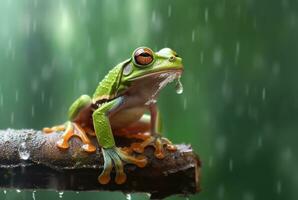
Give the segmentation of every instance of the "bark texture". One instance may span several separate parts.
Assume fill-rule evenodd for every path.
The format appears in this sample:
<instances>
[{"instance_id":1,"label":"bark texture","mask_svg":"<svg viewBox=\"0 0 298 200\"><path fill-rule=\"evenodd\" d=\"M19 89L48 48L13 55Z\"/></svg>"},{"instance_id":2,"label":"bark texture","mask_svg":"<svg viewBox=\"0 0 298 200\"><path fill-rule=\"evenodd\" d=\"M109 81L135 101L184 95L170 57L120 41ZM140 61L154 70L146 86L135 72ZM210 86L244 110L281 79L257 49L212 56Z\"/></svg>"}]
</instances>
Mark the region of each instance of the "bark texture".
<instances>
[{"instance_id":1,"label":"bark texture","mask_svg":"<svg viewBox=\"0 0 298 200\"><path fill-rule=\"evenodd\" d=\"M6 130L0 130L0 187L5 188L32 189L50 189L62 191L70 190L73 191L98 191L102 190L117 191L121 191L125 193L142 192L151 193L151 199L161 199L174 194L190 195L199 191L200 175L200 161L189 145L176 145L178 150L175 152L167 152L165 158L160 160L156 158L153 153L153 149L149 147L145 150L145 154L148 158L148 165L144 168L138 168L132 165L126 165L125 170L128 178L126 183L121 185L114 184L113 175L110 183L106 185L100 185L96 179L102 170L103 158L99 147L95 153L86 153L81 148L81 141L77 138L72 138L70 142L70 148L67 150L61 150L56 147L56 142L61 135L61 131L50 134L45 134L41 131L31 130L18 130L8 129ZM119 146L127 146L134 141L132 139L116 138ZM97 144L94 138L92 143Z\"/></svg>"}]
</instances>

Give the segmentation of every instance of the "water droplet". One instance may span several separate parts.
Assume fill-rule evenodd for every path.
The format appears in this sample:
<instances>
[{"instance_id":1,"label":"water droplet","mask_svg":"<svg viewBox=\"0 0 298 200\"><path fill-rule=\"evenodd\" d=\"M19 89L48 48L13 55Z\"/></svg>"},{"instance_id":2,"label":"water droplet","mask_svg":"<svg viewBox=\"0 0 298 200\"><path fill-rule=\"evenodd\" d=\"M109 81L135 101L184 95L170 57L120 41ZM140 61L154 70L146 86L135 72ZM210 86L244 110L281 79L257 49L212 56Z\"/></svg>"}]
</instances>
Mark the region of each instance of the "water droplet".
<instances>
[{"instance_id":1,"label":"water droplet","mask_svg":"<svg viewBox=\"0 0 298 200\"><path fill-rule=\"evenodd\" d=\"M35 109L34 105L32 105L31 110L31 116L34 117L35 115Z\"/></svg>"},{"instance_id":2,"label":"water droplet","mask_svg":"<svg viewBox=\"0 0 298 200\"><path fill-rule=\"evenodd\" d=\"M41 100L42 104L44 104L45 98L45 92L43 90L41 93Z\"/></svg>"},{"instance_id":3,"label":"water droplet","mask_svg":"<svg viewBox=\"0 0 298 200\"><path fill-rule=\"evenodd\" d=\"M204 60L204 52L201 52L200 55L200 63L203 64Z\"/></svg>"},{"instance_id":4,"label":"water droplet","mask_svg":"<svg viewBox=\"0 0 298 200\"><path fill-rule=\"evenodd\" d=\"M208 21L209 15L209 11L208 8L205 8L204 16L206 24Z\"/></svg>"},{"instance_id":5,"label":"water droplet","mask_svg":"<svg viewBox=\"0 0 298 200\"><path fill-rule=\"evenodd\" d=\"M10 118L11 125L15 124L14 123L14 112L12 112Z\"/></svg>"},{"instance_id":6,"label":"water droplet","mask_svg":"<svg viewBox=\"0 0 298 200\"><path fill-rule=\"evenodd\" d=\"M131 200L131 194L126 194L125 197L126 195L126 200Z\"/></svg>"},{"instance_id":7,"label":"water droplet","mask_svg":"<svg viewBox=\"0 0 298 200\"><path fill-rule=\"evenodd\" d=\"M153 24L156 20L156 11L154 9L152 13L152 19L151 17Z\"/></svg>"},{"instance_id":8,"label":"water droplet","mask_svg":"<svg viewBox=\"0 0 298 200\"><path fill-rule=\"evenodd\" d=\"M16 90L15 95L15 100L17 103L19 98L19 94L18 90Z\"/></svg>"},{"instance_id":9,"label":"water droplet","mask_svg":"<svg viewBox=\"0 0 298 200\"><path fill-rule=\"evenodd\" d=\"M35 200L36 200L35 194L36 192L37 191L33 190L32 195L32 199Z\"/></svg>"},{"instance_id":10,"label":"water droplet","mask_svg":"<svg viewBox=\"0 0 298 200\"><path fill-rule=\"evenodd\" d=\"M2 93L0 96L0 107L3 107L4 101Z\"/></svg>"},{"instance_id":11,"label":"water droplet","mask_svg":"<svg viewBox=\"0 0 298 200\"><path fill-rule=\"evenodd\" d=\"M18 152L19 150L19 155L22 160L28 160L28 159L30 156L29 150L27 149L26 144L25 142L22 142L19 147Z\"/></svg>"},{"instance_id":12,"label":"water droplet","mask_svg":"<svg viewBox=\"0 0 298 200\"><path fill-rule=\"evenodd\" d=\"M233 169L233 160L231 158L229 161L229 169L232 173Z\"/></svg>"},{"instance_id":13,"label":"water droplet","mask_svg":"<svg viewBox=\"0 0 298 200\"><path fill-rule=\"evenodd\" d=\"M234 59L236 65L237 64L238 64L239 57L240 47L240 43L238 40L236 43L235 56L235 61Z\"/></svg>"},{"instance_id":14,"label":"water droplet","mask_svg":"<svg viewBox=\"0 0 298 200\"><path fill-rule=\"evenodd\" d=\"M280 194L282 190L282 185L281 181L278 181L276 185L276 189L278 194Z\"/></svg>"},{"instance_id":15,"label":"water droplet","mask_svg":"<svg viewBox=\"0 0 298 200\"><path fill-rule=\"evenodd\" d=\"M183 92L183 86L181 82L180 78L180 76L177 80L175 88L176 88L176 93L178 94L182 94Z\"/></svg>"},{"instance_id":16,"label":"water droplet","mask_svg":"<svg viewBox=\"0 0 298 200\"><path fill-rule=\"evenodd\" d=\"M57 194L59 194L59 198L62 198L64 193L65 192L61 191Z\"/></svg>"},{"instance_id":17,"label":"water droplet","mask_svg":"<svg viewBox=\"0 0 298 200\"><path fill-rule=\"evenodd\" d=\"M183 109L186 110L187 106L187 99L185 97L183 100Z\"/></svg>"},{"instance_id":18,"label":"water droplet","mask_svg":"<svg viewBox=\"0 0 298 200\"><path fill-rule=\"evenodd\" d=\"M195 30L193 30L192 33L192 42L196 41L195 40Z\"/></svg>"},{"instance_id":19,"label":"water droplet","mask_svg":"<svg viewBox=\"0 0 298 200\"><path fill-rule=\"evenodd\" d=\"M170 4L168 7L168 17L171 17L172 11L172 6Z\"/></svg>"},{"instance_id":20,"label":"water droplet","mask_svg":"<svg viewBox=\"0 0 298 200\"><path fill-rule=\"evenodd\" d=\"M19 193L22 191L20 189L16 189L16 192Z\"/></svg>"},{"instance_id":21,"label":"water droplet","mask_svg":"<svg viewBox=\"0 0 298 200\"><path fill-rule=\"evenodd\" d=\"M266 98L266 88L263 88L262 91L262 100L264 101Z\"/></svg>"}]
</instances>

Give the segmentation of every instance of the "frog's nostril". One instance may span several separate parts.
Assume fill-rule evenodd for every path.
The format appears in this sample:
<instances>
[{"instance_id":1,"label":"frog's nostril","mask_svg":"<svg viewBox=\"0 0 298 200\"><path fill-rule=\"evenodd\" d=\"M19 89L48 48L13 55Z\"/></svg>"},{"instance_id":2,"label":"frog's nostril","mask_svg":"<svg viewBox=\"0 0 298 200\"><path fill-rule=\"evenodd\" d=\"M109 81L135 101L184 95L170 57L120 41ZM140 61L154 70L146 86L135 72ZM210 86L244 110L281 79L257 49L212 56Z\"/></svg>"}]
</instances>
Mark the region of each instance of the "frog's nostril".
<instances>
[{"instance_id":1,"label":"frog's nostril","mask_svg":"<svg viewBox=\"0 0 298 200\"><path fill-rule=\"evenodd\" d=\"M169 59L170 62L174 62L176 60L176 56L171 56Z\"/></svg>"}]
</instances>

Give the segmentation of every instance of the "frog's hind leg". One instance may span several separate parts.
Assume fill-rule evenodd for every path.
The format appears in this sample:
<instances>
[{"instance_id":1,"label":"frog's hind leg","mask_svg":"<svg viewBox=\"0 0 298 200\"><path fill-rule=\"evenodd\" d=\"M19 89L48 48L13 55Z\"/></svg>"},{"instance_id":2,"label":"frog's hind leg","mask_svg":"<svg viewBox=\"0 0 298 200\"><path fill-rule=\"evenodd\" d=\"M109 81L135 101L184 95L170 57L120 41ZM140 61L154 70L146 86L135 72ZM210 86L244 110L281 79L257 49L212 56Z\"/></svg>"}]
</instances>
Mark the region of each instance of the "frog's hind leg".
<instances>
[{"instance_id":1,"label":"frog's hind leg","mask_svg":"<svg viewBox=\"0 0 298 200\"><path fill-rule=\"evenodd\" d=\"M149 123L151 128L151 135L141 143L132 143L131 148L135 151L139 153L143 153L146 147L150 146L154 147L155 151L154 153L156 157L160 159L164 158L165 154L164 148L165 146L167 150L174 151L176 150L176 148L169 139L166 138L161 136L160 133L162 128L161 123L160 115L155 104L151 105L150 104L150 108L151 116L147 117L142 120L147 120L147 123Z\"/></svg>"}]
</instances>

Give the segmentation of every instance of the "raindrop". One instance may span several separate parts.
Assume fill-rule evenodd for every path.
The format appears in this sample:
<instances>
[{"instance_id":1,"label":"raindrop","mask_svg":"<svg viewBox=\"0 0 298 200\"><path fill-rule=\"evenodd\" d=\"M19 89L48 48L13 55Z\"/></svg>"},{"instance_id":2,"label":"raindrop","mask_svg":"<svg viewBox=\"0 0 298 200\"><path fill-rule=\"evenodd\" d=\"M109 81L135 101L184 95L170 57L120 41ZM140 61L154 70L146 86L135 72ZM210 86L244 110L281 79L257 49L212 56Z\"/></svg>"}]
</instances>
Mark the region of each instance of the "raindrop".
<instances>
[{"instance_id":1,"label":"raindrop","mask_svg":"<svg viewBox=\"0 0 298 200\"><path fill-rule=\"evenodd\" d=\"M126 200L131 200L131 194L125 194Z\"/></svg>"},{"instance_id":2,"label":"raindrop","mask_svg":"<svg viewBox=\"0 0 298 200\"><path fill-rule=\"evenodd\" d=\"M203 64L204 58L204 52L201 52L200 55L200 63Z\"/></svg>"},{"instance_id":3,"label":"raindrop","mask_svg":"<svg viewBox=\"0 0 298 200\"><path fill-rule=\"evenodd\" d=\"M16 192L19 193L22 191L20 189L16 189Z\"/></svg>"},{"instance_id":4,"label":"raindrop","mask_svg":"<svg viewBox=\"0 0 298 200\"><path fill-rule=\"evenodd\" d=\"M3 99L3 95L1 93L0 98L0 107L4 106L3 105L3 101L4 103Z\"/></svg>"},{"instance_id":5,"label":"raindrop","mask_svg":"<svg viewBox=\"0 0 298 200\"><path fill-rule=\"evenodd\" d=\"M35 115L35 109L34 105L32 105L31 110L31 116L34 117Z\"/></svg>"},{"instance_id":6,"label":"raindrop","mask_svg":"<svg viewBox=\"0 0 298 200\"><path fill-rule=\"evenodd\" d=\"M236 43L235 56L235 64L238 64L239 57L240 47L240 43L238 40Z\"/></svg>"},{"instance_id":7,"label":"raindrop","mask_svg":"<svg viewBox=\"0 0 298 200\"><path fill-rule=\"evenodd\" d=\"M36 192L37 191L33 190L32 195L32 199L35 200L36 200L35 194Z\"/></svg>"},{"instance_id":8,"label":"raindrop","mask_svg":"<svg viewBox=\"0 0 298 200\"><path fill-rule=\"evenodd\" d=\"M19 157L23 160L28 160L28 159L30 156L29 150L27 149L26 144L25 142L22 142L19 147L18 149L19 155Z\"/></svg>"},{"instance_id":9,"label":"raindrop","mask_svg":"<svg viewBox=\"0 0 298 200\"><path fill-rule=\"evenodd\" d=\"M213 61L215 64L216 65L220 65L222 63L222 59L223 55L222 57L222 51L220 47L218 47L214 50L213 55Z\"/></svg>"},{"instance_id":10,"label":"raindrop","mask_svg":"<svg viewBox=\"0 0 298 200\"><path fill-rule=\"evenodd\" d=\"M233 160L231 158L229 161L229 169L232 173L233 169Z\"/></svg>"},{"instance_id":11,"label":"raindrop","mask_svg":"<svg viewBox=\"0 0 298 200\"><path fill-rule=\"evenodd\" d=\"M182 94L183 92L183 86L181 82L180 77L179 77L176 82L175 89L176 89L176 93L178 94Z\"/></svg>"},{"instance_id":12,"label":"raindrop","mask_svg":"<svg viewBox=\"0 0 298 200\"><path fill-rule=\"evenodd\" d=\"M192 42L196 41L195 40L195 31L193 29L192 34Z\"/></svg>"},{"instance_id":13,"label":"raindrop","mask_svg":"<svg viewBox=\"0 0 298 200\"><path fill-rule=\"evenodd\" d=\"M209 15L209 11L208 8L205 8L204 16L206 24L208 21Z\"/></svg>"},{"instance_id":14,"label":"raindrop","mask_svg":"<svg viewBox=\"0 0 298 200\"><path fill-rule=\"evenodd\" d=\"M65 192L61 191L57 194L59 194L59 198L62 198L64 193Z\"/></svg>"},{"instance_id":15,"label":"raindrop","mask_svg":"<svg viewBox=\"0 0 298 200\"><path fill-rule=\"evenodd\" d=\"M155 9L152 13L152 22L154 23L156 20L156 14Z\"/></svg>"},{"instance_id":16,"label":"raindrop","mask_svg":"<svg viewBox=\"0 0 298 200\"><path fill-rule=\"evenodd\" d=\"M278 194L280 194L282 190L282 185L281 181L278 181L276 185L276 190Z\"/></svg>"},{"instance_id":17,"label":"raindrop","mask_svg":"<svg viewBox=\"0 0 298 200\"><path fill-rule=\"evenodd\" d=\"M186 110L187 106L187 98L184 98L183 101L183 109Z\"/></svg>"},{"instance_id":18,"label":"raindrop","mask_svg":"<svg viewBox=\"0 0 298 200\"><path fill-rule=\"evenodd\" d=\"M262 100L265 101L266 97L266 88L263 88L262 91Z\"/></svg>"},{"instance_id":19,"label":"raindrop","mask_svg":"<svg viewBox=\"0 0 298 200\"><path fill-rule=\"evenodd\" d=\"M43 90L41 93L41 100L42 104L44 104L45 98L45 92Z\"/></svg>"},{"instance_id":20,"label":"raindrop","mask_svg":"<svg viewBox=\"0 0 298 200\"><path fill-rule=\"evenodd\" d=\"M14 112L12 112L10 118L11 125L15 124L14 123Z\"/></svg>"},{"instance_id":21,"label":"raindrop","mask_svg":"<svg viewBox=\"0 0 298 200\"><path fill-rule=\"evenodd\" d=\"M172 6L170 4L168 7L168 17L171 17L172 13Z\"/></svg>"},{"instance_id":22,"label":"raindrop","mask_svg":"<svg viewBox=\"0 0 298 200\"><path fill-rule=\"evenodd\" d=\"M18 90L16 90L15 95L15 101L18 102L19 98L19 94Z\"/></svg>"}]
</instances>

